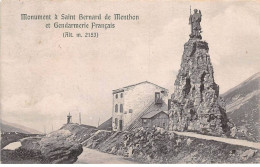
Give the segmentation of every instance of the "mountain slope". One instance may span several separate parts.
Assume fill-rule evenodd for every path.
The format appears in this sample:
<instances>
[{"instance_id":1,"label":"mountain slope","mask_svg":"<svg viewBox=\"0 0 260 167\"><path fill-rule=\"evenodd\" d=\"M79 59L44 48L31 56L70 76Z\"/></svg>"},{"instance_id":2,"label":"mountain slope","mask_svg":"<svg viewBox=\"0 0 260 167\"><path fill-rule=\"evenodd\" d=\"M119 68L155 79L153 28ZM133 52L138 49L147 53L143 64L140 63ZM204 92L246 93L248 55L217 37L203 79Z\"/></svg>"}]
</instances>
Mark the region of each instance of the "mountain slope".
<instances>
[{"instance_id":1,"label":"mountain slope","mask_svg":"<svg viewBox=\"0 0 260 167\"><path fill-rule=\"evenodd\" d=\"M226 108L228 117L235 123L237 127L246 132L247 135L256 139L256 140L260 140L260 135L259 131L260 127L259 120L259 115L260 109L259 111L260 93L260 73L256 73L245 81L223 94L222 96L225 100L226 104Z\"/></svg>"},{"instance_id":2,"label":"mountain slope","mask_svg":"<svg viewBox=\"0 0 260 167\"><path fill-rule=\"evenodd\" d=\"M1 120L1 124L0 122L1 128L1 132L18 132L28 134L40 134L42 133L38 131L24 126L18 124L6 122L6 121Z\"/></svg>"}]
</instances>

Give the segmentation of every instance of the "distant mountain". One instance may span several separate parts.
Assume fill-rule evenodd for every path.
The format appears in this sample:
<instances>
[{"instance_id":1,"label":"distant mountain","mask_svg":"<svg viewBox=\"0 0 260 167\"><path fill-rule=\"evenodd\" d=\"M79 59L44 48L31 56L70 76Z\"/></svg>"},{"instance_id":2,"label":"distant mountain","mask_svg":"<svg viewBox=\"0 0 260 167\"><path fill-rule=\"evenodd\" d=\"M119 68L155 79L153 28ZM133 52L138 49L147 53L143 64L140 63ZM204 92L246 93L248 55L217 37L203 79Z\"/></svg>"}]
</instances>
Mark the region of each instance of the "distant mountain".
<instances>
[{"instance_id":1,"label":"distant mountain","mask_svg":"<svg viewBox=\"0 0 260 167\"><path fill-rule=\"evenodd\" d=\"M228 117L241 129L244 129L248 135L249 136L254 138L259 141L260 141L260 136L259 129L260 131L259 117L260 109L259 111L260 103L260 73L257 73L252 76L237 86L231 89L222 95L221 96L225 99L226 103L226 108Z\"/></svg>"},{"instance_id":2,"label":"distant mountain","mask_svg":"<svg viewBox=\"0 0 260 167\"><path fill-rule=\"evenodd\" d=\"M1 126L1 132L18 132L28 134L40 134L43 133L36 130L20 125L13 123L11 123L1 120L0 124Z\"/></svg>"}]
</instances>

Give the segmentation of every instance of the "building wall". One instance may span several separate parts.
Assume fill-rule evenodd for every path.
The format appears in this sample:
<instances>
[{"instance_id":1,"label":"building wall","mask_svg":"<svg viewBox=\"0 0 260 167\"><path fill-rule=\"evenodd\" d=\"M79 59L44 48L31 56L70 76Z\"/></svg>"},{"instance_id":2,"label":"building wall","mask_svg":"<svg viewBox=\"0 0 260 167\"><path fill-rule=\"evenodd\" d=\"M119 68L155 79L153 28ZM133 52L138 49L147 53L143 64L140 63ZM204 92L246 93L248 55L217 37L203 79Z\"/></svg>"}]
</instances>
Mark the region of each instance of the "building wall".
<instances>
[{"instance_id":1,"label":"building wall","mask_svg":"<svg viewBox=\"0 0 260 167\"><path fill-rule=\"evenodd\" d=\"M154 127L159 127L163 128L168 129L169 123L169 118L167 114L160 112L162 113L159 113L153 117L149 119L142 119L142 123L143 127L151 127L156 126ZM165 126L162 125L164 124Z\"/></svg>"},{"instance_id":2,"label":"building wall","mask_svg":"<svg viewBox=\"0 0 260 167\"><path fill-rule=\"evenodd\" d=\"M113 130L117 131L120 130L119 127L119 120L123 120L123 116L124 112L120 112L120 106L122 103L124 109L124 99L125 97L124 92L118 92L120 93L113 94L113 99L112 114L112 124ZM117 103L118 107L118 111L116 113L115 107ZM117 120L117 126L115 126L116 119L115 121L116 118ZM122 97L121 98L121 93L124 96ZM116 95L118 96L116 99Z\"/></svg>"},{"instance_id":3,"label":"building wall","mask_svg":"<svg viewBox=\"0 0 260 167\"><path fill-rule=\"evenodd\" d=\"M119 119L118 120L122 119L123 121L123 130L125 130L140 114L142 112L148 107L155 101L155 92L160 92L164 90L158 86L148 83L143 83L138 85L126 88L125 87L124 92L123 91L124 97L121 99L119 95L118 99L115 99L115 93L113 97L114 102L113 109L113 130L118 131L119 129L120 128L115 129L115 118ZM123 113L117 112L119 113L115 113L115 104L120 104L118 103L122 103L124 107L124 109ZM160 95L167 105L168 96L168 92L166 92ZM128 111L132 111L132 113L130 112Z\"/></svg>"},{"instance_id":4,"label":"building wall","mask_svg":"<svg viewBox=\"0 0 260 167\"><path fill-rule=\"evenodd\" d=\"M142 126L145 127L153 127L152 120L147 118L146 119L142 119Z\"/></svg>"},{"instance_id":5,"label":"building wall","mask_svg":"<svg viewBox=\"0 0 260 167\"><path fill-rule=\"evenodd\" d=\"M164 113L159 113L161 114L158 114L154 117L152 119L152 123L154 126L163 128L168 129L169 121L169 117L168 115ZM165 124L165 126L162 125Z\"/></svg>"}]
</instances>

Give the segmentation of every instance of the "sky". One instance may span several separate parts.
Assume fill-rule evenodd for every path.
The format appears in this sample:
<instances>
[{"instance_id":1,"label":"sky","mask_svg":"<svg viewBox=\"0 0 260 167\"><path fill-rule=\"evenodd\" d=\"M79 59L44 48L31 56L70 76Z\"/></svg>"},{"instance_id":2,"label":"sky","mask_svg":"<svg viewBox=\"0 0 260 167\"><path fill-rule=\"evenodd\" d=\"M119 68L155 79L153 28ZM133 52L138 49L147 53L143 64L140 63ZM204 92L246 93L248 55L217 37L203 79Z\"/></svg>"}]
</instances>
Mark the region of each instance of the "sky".
<instances>
[{"instance_id":1,"label":"sky","mask_svg":"<svg viewBox=\"0 0 260 167\"><path fill-rule=\"evenodd\" d=\"M72 116L72 121L78 123L78 113L81 111L82 123L96 126L110 117L112 113L112 90L147 80L166 88L172 93L176 76L180 67L184 44L189 38L190 28L188 24L190 6L202 10L202 38L209 43L209 52L214 70L215 81L220 87L220 94L240 83L259 71L260 53L260 2L251 2L241 1L236 2L226 1L148 1L109 1L103 2L99 0L93 2L78 0L68 1L64 0L58 1L22 1L11 0L2 2L1 15L2 25L1 48L1 118L6 121L23 125L41 131L45 128L49 133L52 126L57 129L66 123L66 115L70 112ZM43 28L47 21L20 21L20 13L37 14L99 14L114 13L139 15L140 21L107 21L115 24L117 28L104 30L93 30L99 33L99 38L63 38L62 33L66 31L83 33L90 30L79 30L49 29Z\"/></svg>"}]
</instances>

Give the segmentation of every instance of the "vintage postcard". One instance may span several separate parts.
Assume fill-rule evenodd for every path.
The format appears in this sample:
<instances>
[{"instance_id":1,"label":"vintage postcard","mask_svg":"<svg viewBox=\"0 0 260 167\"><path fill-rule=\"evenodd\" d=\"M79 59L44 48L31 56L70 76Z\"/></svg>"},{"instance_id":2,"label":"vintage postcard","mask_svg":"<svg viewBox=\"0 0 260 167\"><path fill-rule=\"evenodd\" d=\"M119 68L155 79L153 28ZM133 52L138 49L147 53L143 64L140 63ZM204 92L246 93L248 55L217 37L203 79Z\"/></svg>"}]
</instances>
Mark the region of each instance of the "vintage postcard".
<instances>
[{"instance_id":1,"label":"vintage postcard","mask_svg":"<svg viewBox=\"0 0 260 167\"><path fill-rule=\"evenodd\" d=\"M209 1L196 0L190 1L170 0L20 0L1 0L1 80L1 164L8 164L211 164L236 164L241 163L256 164L260 162L259 106L260 96L260 1Z\"/></svg>"}]
</instances>

